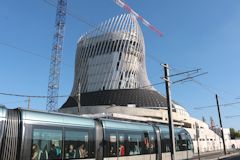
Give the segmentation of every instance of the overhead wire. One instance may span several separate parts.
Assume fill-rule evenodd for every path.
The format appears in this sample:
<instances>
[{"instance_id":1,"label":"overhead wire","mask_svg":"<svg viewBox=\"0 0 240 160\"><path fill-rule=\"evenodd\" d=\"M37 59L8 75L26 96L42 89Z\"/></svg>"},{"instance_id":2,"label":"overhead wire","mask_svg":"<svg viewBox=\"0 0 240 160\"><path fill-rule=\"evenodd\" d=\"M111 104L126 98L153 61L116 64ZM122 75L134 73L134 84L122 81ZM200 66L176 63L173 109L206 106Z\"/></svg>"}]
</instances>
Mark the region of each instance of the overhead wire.
<instances>
[{"instance_id":1,"label":"overhead wire","mask_svg":"<svg viewBox=\"0 0 240 160\"><path fill-rule=\"evenodd\" d=\"M173 84L176 83L182 82L188 80L194 80L195 77L198 77L206 74L209 72L203 72L205 73L198 74L194 76L190 76L186 78L182 79L172 82Z\"/></svg>"},{"instance_id":2,"label":"overhead wire","mask_svg":"<svg viewBox=\"0 0 240 160\"><path fill-rule=\"evenodd\" d=\"M15 49L24 53L37 57L42 58L42 59L50 61L51 59L50 57L44 56L35 52L25 49L21 48L11 44L4 42L0 42L0 45ZM69 64L63 63L62 64L67 67L73 68L73 66ZM16 53L15 51L14 53Z\"/></svg>"},{"instance_id":3,"label":"overhead wire","mask_svg":"<svg viewBox=\"0 0 240 160\"><path fill-rule=\"evenodd\" d=\"M227 103L219 105L220 106L225 106L223 107L235 105L237 104L240 104L240 102L230 102L232 103ZM218 105L208 105L210 106L196 107L193 109L202 109L215 107Z\"/></svg>"},{"instance_id":4,"label":"overhead wire","mask_svg":"<svg viewBox=\"0 0 240 160\"><path fill-rule=\"evenodd\" d=\"M24 98L48 98L48 96L42 95L36 95L20 94L12 93L0 92L0 95L7 96L21 97ZM158 82L160 83L156 83L149 85L147 85L134 88L136 89L140 89L149 87L158 85L166 83L164 82ZM60 96L55 96L58 97L63 98L67 97L71 97L73 95L58 95Z\"/></svg>"},{"instance_id":5,"label":"overhead wire","mask_svg":"<svg viewBox=\"0 0 240 160\"><path fill-rule=\"evenodd\" d=\"M36 56L43 59L48 60L50 60L50 57L44 56L31 51L18 47L4 42L0 42L0 45L3 45L8 47L11 48L15 49L28 54L31 55Z\"/></svg>"},{"instance_id":6,"label":"overhead wire","mask_svg":"<svg viewBox=\"0 0 240 160\"><path fill-rule=\"evenodd\" d=\"M141 86L135 89L149 88L148 87L156 86L162 84L166 83L164 82L158 82L160 83L155 83L150 85L142 86Z\"/></svg>"},{"instance_id":7,"label":"overhead wire","mask_svg":"<svg viewBox=\"0 0 240 160\"><path fill-rule=\"evenodd\" d=\"M204 84L201 82L193 78L189 81L191 81L196 84L200 87L207 91L208 92L214 95L218 93L219 92L226 94L224 95L229 95L231 97L235 97L237 96L235 95L234 95L231 93L221 89L215 88L217 87L212 87L208 85ZM183 71L178 69L180 68L173 67L171 67L171 69L176 71L178 72ZM225 98L221 95L218 96L222 99L223 99ZM202 73L205 74L205 73L206 72ZM186 76L188 76L187 74ZM236 99L238 98L234 98ZM239 97L238 99L240 99Z\"/></svg>"},{"instance_id":8,"label":"overhead wire","mask_svg":"<svg viewBox=\"0 0 240 160\"><path fill-rule=\"evenodd\" d=\"M197 81L193 79L193 82L197 84L209 92L213 94L216 94L216 92L211 89L208 87L207 87L198 81ZM193 109L198 109L199 110L203 109L216 107L216 105L208 105L210 106L200 107L196 107ZM219 106L225 106L223 107L230 106L237 104L240 104L240 102L234 102L232 103L222 104ZM235 116L225 116L225 118L231 118L238 117L238 115L233 115Z\"/></svg>"},{"instance_id":9,"label":"overhead wire","mask_svg":"<svg viewBox=\"0 0 240 160\"><path fill-rule=\"evenodd\" d=\"M225 99L223 96L218 94L219 93L219 92L225 94L223 95L227 95L231 97L236 97L232 94L231 94L228 92L222 90L216 89L218 88L207 86L209 85L203 84L203 83L198 81L195 79L191 80L196 84L200 86L200 87L204 89L210 93L216 95L217 93L221 99Z\"/></svg>"},{"instance_id":10,"label":"overhead wire","mask_svg":"<svg viewBox=\"0 0 240 160\"><path fill-rule=\"evenodd\" d=\"M192 81L196 84L198 85L210 93L215 95L217 93L215 91L206 86L202 83L194 79Z\"/></svg>"},{"instance_id":11,"label":"overhead wire","mask_svg":"<svg viewBox=\"0 0 240 160\"><path fill-rule=\"evenodd\" d=\"M24 100L22 101L12 101L4 102L0 102L0 104L4 104L5 105L6 104L19 103L27 102L29 100Z\"/></svg>"},{"instance_id":12,"label":"overhead wire","mask_svg":"<svg viewBox=\"0 0 240 160\"><path fill-rule=\"evenodd\" d=\"M188 74L192 72L194 73L198 73L199 70L202 70L200 69L195 69L193 70L187 71L174 74L169 75L168 77L172 77L181 75L186 74Z\"/></svg>"},{"instance_id":13,"label":"overhead wire","mask_svg":"<svg viewBox=\"0 0 240 160\"><path fill-rule=\"evenodd\" d=\"M211 86L206 85L199 81L193 78L190 80L208 92L215 95L216 93L217 95L217 91L220 91L220 90L214 87L209 87ZM237 97L235 96L234 95L229 93L230 92L222 91L225 95L226 94L231 95L231 97L234 97L232 96ZM182 70L177 69L179 68L173 67L171 68L174 70L179 72ZM219 98L220 96L223 100L223 96L220 95ZM205 74L205 73L206 72L202 73Z\"/></svg>"},{"instance_id":14,"label":"overhead wire","mask_svg":"<svg viewBox=\"0 0 240 160\"><path fill-rule=\"evenodd\" d=\"M198 85L202 88L206 90L208 92L215 95L216 93L217 95L217 91L221 91L221 90L217 89L216 87L212 87L202 83L202 82L197 81L199 80L193 79L191 81ZM224 92L226 94L231 95L231 97L236 97L235 95L228 93L230 92L224 91L222 89L222 92ZM174 70L179 72L182 70L177 69L179 68L173 67L171 68ZM221 95L219 97L223 98ZM234 98L236 99L238 98Z\"/></svg>"},{"instance_id":15,"label":"overhead wire","mask_svg":"<svg viewBox=\"0 0 240 160\"><path fill-rule=\"evenodd\" d=\"M230 116L225 116L225 118L233 118L240 117L240 115L234 115Z\"/></svg>"},{"instance_id":16,"label":"overhead wire","mask_svg":"<svg viewBox=\"0 0 240 160\"><path fill-rule=\"evenodd\" d=\"M72 10L68 9L67 10L67 14L79 21L86 24L87 25L93 28L97 27L95 26L97 25L94 25L83 18L79 16L74 13L73 12ZM51 3L50 0L43 0L45 3L55 8L56 6L57 8L57 4L52 1Z\"/></svg>"},{"instance_id":17,"label":"overhead wire","mask_svg":"<svg viewBox=\"0 0 240 160\"><path fill-rule=\"evenodd\" d=\"M9 96L19 97L30 98L48 98L48 96L38 95L32 95L18 94L10 93L0 92L0 95ZM66 97L70 95L61 95L59 96L55 96L58 97Z\"/></svg>"},{"instance_id":18,"label":"overhead wire","mask_svg":"<svg viewBox=\"0 0 240 160\"><path fill-rule=\"evenodd\" d=\"M18 94L12 93L0 92L0 95L9 96L19 97L30 98L48 98L48 96L42 95L34 95ZM163 84L166 82L164 81L156 83L155 83L148 85L137 87L133 89L141 89L150 87L158 85ZM63 98L67 97L71 97L73 95L58 95L60 96L55 96L58 97ZM174 81L176 82L173 82L173 84L178 83L178 81ZM191 78L190 76L189 78Z\"/></svg>"}]
</instances>

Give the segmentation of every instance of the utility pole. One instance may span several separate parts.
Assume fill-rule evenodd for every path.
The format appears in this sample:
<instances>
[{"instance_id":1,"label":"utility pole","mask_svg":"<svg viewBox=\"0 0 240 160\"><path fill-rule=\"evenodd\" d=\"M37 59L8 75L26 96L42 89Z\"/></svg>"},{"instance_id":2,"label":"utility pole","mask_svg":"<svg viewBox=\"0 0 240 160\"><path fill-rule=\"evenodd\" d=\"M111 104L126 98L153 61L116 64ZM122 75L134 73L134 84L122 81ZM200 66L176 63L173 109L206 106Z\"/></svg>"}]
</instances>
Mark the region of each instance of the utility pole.
<instances>
[{"instance_id":1,"label":"utility pole","mask_svg":"<svg viewBox=\"0 0 240 160\"><path fill-rule=\"evenodd\" d=\"M30 109L30 97L28 97L28 109Z\"/></svg>"},{"instance_id":2,"label":"utility pole","mask_svg":"<svg viewBox=\"0 0 240 160\"><path fill-rule=\"evenodd\" d=\"M198 160L200 160L200 156L199 143L199 126L197 122L195 122L196 132L197 145L198 155Z\"/></svg>"},{"instance_id":3,"label":"utility pole","mask_svg":"<svg viewBox=\"0 0 240 160\"><path fill-rule=\"evenodd\" d=\"M225 141L224 136L222 122L221 118L221 114L220 110L219 103L218 95L216 93L216 101L217 105L218 113L220 124L220 128L222 136L223 144L224 152L225 156L227 154L226 151Z\"/></svg>"},{"instance_id":4,"label":"utility pole","mask_svg":"<svg viewBox=\"0 0 240 160\"><path fill-rule=\"evenodd\" d=\"M171 160L175 160L175 141L174 128L172 116L172 102L171 98L170 83L169 68L168 64L163 64L164 70L164 77L166 88L166 93L168 109L168 116L169 126L170 142L171 159Z\"/></svg>"},{"instance_id":5,"label":"utility pole","mask_svg":"<svg viewBox=\"0 0 240 160\"><path fill-rule=\"evenodd\" d=\"M202 116L202 121L205 122L206 122L205 118L206 117Z\"/></svg>"}]
</instances>

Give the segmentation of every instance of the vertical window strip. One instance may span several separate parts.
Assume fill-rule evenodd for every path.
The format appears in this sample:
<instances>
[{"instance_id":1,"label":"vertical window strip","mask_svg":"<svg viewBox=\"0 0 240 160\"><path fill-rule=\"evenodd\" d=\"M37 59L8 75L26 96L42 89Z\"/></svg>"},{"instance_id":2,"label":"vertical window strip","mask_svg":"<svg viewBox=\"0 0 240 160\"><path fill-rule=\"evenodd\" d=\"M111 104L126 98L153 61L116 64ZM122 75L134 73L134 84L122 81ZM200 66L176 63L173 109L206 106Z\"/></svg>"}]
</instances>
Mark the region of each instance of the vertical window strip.
<instances>
[{"instance_id":1,"label":"vertical window strip","mask_svg":"<svg viewBox=\"0 0 240 160\"><path fill-rule=\"evenodd\" d=\"M114 86L114 84L119 85L115 82L117 81L116 79L118 76L119 72L114 71L112 72L115 72L115 76L113 73L111 77L109 76L108 80L109 82L108 87L110 88L114 88L112 89L117 88L117 86L115 87ZM118 21L118 25L116 26L118 26L117 30L119 31L125 23L123 22L126 22L127 16L125 15ZM116 41L114 46L117 46L113 48L116 48L120 43L121 42L122 44L122 41L119 41L123 39L124 34L123 33L119 33L118 31L117 35L119 35L115 38L117 38L117 41ZM113 65L116 65L114 62ZM114 68L116 67L111 66ZM112 85L113 87L111 87ZM116 52L116 49L115 50Z\"/></svg>"},{"instance_id":2,"label":"vertical window strip","mask_svg":"<svg viewBox=\"0 0 240 160\"><path fill-rule=\"evenodd\" d=\"M119 82L121 81L120 78L120 73L122 70L121 64L124 62L120 61L120 63L118 71L113 78L113 79L110 84L110 88L112 85L112 88L116 88L116 90L119 86ZM127 15L124 17L124 21L120 24L122 24L122 29L125 30L123 29L127 27L127 23L129 19L129 15ZM122 40L125 40L126 38L125 39L126 34L122 34L118 37L120 37L122 41L121 41L121 45L124 45L125 43L126 42ZM120 86L121 88L121 85Z\"/></svg>"},{"instance_id":3,"label":"vertical window strip","mask_svg":"<svg viewBox=\"0 0 240 160\"><path fill-rule=\"evenodd\" d=\"M90 45L92 45L92 43L94 40L94 38L90 38L94 33L93 31L92 33L88 33L87 36L86 43L85 41L87 48L87 49L85 53L84 60L84 67L82 67L86 69L84 70L86 70L88 64L89 55ZM85 92L87 91L88 85L87 81L88 77L87 72L85 72L87 71L83 72L82 77L83 77L82 80L83 87L81 87L82 91Z\"/></svg>"},{"instance_id":4,"label":"vertical window strip","mask_svg":"<svg viewBox=\"0 0 240 160\"><path fill-rule=\"evenodd\" d=\"M103 59L104 57L103 51L106 44L106 38L108 34L107 33L110 25L111 19L105 22L107 23L104 24L103 31L105 33L104 36L101 37L101 41L102 41L101 47L99 51L99 55L101 55L101 59L99 63L99 65L97 69L97 73L99 74L98 79L97 77L96 82L95 89L99 90L100 88L101 90L101 80L102 80L100 75L102 75L104 71L103 66L104 68L104 60L106 59Z\"/></svg>"},{"instance_id":5,"label":"vertical window strip","mask_svg":"<svg viewBox=\"0 0 240 160\"><path fill-rule=\"evenodd\" d=\"M114 26L115 30L115 31L119 31L121 27L122 23L125 19L126 16L125 15L121 15L119 19L116 21L116 25ZM111 83L113 83L114 79L114 77L113 76L109 76L113 74L109 74L106 81L107 81L107 88L111 88ZM119 37L119 32L117 32L116 35L117 35L116 39L117 39L115 43L114 44L114 53L116 50L117 46L119 43L120 35ZM111 64L112 63L111 67L108 68L116 68L112 65L116 65L115 64L112 60ZM113 54L112 56L114 56ZM117 74L116 72L115 74Z\"/></svg>"}]
</instances>

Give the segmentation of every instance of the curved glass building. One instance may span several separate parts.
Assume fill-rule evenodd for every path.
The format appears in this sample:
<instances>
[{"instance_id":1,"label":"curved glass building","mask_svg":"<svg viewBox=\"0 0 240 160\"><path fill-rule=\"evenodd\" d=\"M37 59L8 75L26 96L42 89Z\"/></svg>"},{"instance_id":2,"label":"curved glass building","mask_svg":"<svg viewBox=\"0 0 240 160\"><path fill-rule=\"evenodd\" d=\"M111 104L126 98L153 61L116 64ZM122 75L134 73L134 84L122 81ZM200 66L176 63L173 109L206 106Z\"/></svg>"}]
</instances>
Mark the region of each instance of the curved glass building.
<instances>
[{"instance_id":1,"label":"curved glass building","mask_svg":"<svg viewBox=\"0 0 240 160\"><path fill-rule=\"evenodd\" d=\"M146 70L145 59L145 47L143 34L136 18L130 14L124 14L108 20L101 24L93 30L80 37L77 47L75 62L75 75L73 87L71 94L71 96L61 108L65 108L77 106L76 96L78 93L80 87L81 93L81 106L112 105L125 106L129 104L133 104L137 107L165 107L166 105L165 98L160 95L151 85L148 79Z\"/></svg>"}]
</instances>

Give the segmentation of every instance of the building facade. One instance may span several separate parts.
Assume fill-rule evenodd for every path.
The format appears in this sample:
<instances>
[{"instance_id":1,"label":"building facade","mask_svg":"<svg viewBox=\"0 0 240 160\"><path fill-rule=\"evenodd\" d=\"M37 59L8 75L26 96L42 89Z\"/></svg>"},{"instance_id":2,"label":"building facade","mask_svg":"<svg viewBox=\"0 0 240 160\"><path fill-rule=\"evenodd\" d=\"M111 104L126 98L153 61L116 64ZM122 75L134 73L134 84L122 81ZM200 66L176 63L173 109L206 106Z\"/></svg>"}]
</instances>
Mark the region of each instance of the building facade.
<instances>
[{"instance_id":1,"label":"building facade","mask_svg":"<svg viewBox=\"0 0 240 160\"><path fill-rule=\"evenodd\" d=\"M77 47L75 62L75 74L73 88L69 98L62 108L77 106L76 95L81 91L81 105L84 106L109 105L116 105L125 106L133 103L137 107L166 107L165 98L152 87L148 79L146 70L145 59L145 47L143 34L136 18L130 14L124 14L108 20L97 27L93 30L80 37Z\"/></svg>"}]
</instances>

